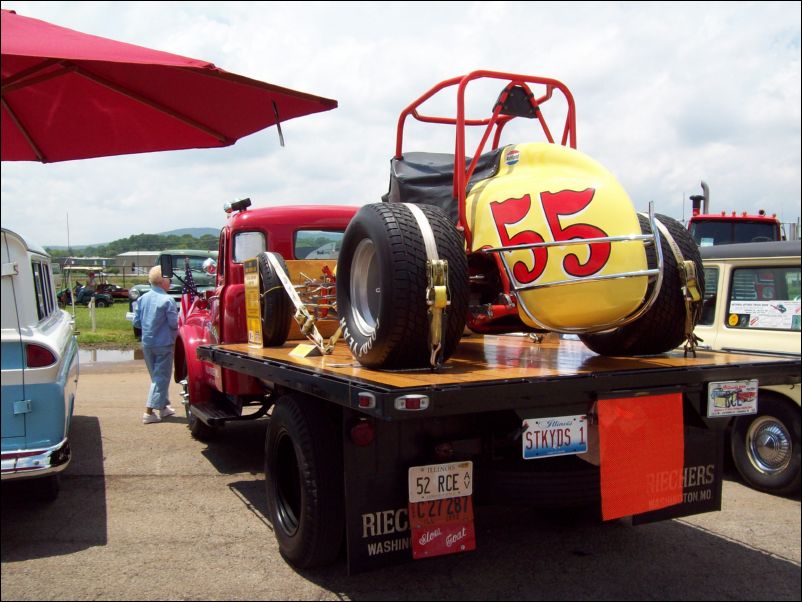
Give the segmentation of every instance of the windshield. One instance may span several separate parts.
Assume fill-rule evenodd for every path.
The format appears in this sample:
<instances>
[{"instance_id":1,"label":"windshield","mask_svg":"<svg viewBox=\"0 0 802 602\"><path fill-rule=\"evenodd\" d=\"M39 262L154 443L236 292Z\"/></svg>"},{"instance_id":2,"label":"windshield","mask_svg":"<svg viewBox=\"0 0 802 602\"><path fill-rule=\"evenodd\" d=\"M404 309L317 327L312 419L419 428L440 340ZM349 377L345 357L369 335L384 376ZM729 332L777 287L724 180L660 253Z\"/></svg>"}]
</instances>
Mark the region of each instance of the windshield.
<instances>
[{"instance_id":1,"label":"windshield","mask_svg":"<svg viewBox=\"0 0 802 602\"><path fill-rule=\"evenodd\" d=\"M740 221L716 221L698 221L691 224L691 234L699 246L708 246L724 244L769 241L779 240L776 224L768 222Z\"/></svg>"}]
</instances>

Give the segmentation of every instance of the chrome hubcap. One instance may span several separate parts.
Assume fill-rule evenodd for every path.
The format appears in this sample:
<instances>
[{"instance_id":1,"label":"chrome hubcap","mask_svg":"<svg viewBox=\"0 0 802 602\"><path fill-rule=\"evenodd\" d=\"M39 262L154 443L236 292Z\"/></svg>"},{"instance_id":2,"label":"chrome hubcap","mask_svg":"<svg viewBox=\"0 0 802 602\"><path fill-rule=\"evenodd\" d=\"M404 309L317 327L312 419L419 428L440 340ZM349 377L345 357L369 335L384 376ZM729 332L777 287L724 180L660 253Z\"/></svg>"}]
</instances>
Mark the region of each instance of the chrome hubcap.
<instances>
[{"instance_id":1,"label":"chrome hubcap","mask_svg":"<svg viewBox=\"0 0 802 602\"><path fill-rule=\"evenodd\" d=\"M381 290L381 279L378 259L373 241L369 239L363 239L357 246L351 265L350 295L352 306L353 325L364 337L372 337L378 325L379 305Z\"/></svg>"},{"instance_id":2,"label":"chrome hubcap","mask_svg":"<svg viewBox=\"0 0 802 602\"><path fill-rule=\"evenodd\" d=\"M781 472L787 468L791 461L792 447L790 434L783 424L775 418L767 416L761 416L754 420L750 426L746 435L746 446L750 461L757 470L765 474L775 474Z\"/></svg>"}]
</instances>

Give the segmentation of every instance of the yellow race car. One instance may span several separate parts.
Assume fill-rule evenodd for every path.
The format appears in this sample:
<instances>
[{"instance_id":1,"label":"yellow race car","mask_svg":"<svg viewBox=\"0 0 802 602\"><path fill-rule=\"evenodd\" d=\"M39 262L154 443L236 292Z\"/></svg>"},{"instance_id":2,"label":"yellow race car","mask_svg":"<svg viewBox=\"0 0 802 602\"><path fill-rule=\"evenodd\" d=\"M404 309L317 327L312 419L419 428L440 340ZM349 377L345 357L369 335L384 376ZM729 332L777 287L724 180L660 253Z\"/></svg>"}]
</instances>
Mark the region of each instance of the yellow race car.
<instances>
[{"instance_id":1,"label":"yellow race car","mask_svg":"<svg viewBox=\"0 0 802 602\"><path fill-rule=\"evenodd\" d=\"M338 261L337 305L344 338L359 361L366 366L385 368L440 366L454 350L466 326L476 333L553 332L578 334L592 350L609 355L661 354L692 338L703 286L698 248L681 223L652 211L639 215L619 181L599 163L576 149L575 101L565 85L554 79L487 71L478 71L440 83L405 108L399 119L389 189L382 202L362 207L347 229ZM405 152L404 131L409 117L424 123L452 126L455 132L454 153ZM470 84L500 83L503 87L488 116L477 118L465 115L478 104L466 94ZM502 145L504 127L514 121L539 125L541 141ZM422 106L441 91L456 86L456 117L423 114ZM480 132L474 153L466 156L466 131ZM546 119L562 118L562 132L556 140Z\"/></svg>"}]
</instances>

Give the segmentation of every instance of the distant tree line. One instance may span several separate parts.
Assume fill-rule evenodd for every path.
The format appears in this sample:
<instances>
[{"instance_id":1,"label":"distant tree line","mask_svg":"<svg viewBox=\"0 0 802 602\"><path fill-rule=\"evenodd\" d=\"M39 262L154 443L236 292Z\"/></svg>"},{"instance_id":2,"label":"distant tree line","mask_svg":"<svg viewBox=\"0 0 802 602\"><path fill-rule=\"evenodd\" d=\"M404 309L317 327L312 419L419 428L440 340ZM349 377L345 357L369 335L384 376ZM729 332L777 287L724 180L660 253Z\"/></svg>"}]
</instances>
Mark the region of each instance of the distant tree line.
<instances>
[{"instance_id":1,"label":"distant tree line","mask_svg":"<svg viewBox=\"0 0 802 602\"><path fill-rule=\"evenodd\" d=\"M160 251L166 249L182 249L217 250L218 246L218 237L213 235L204 235L199 238L188 234L179 235L138 234L103 245L99 245L70 250L46 248L53 258L72 256L72 257L112 257L130 251Z\"/></svg>"}]
</instances>

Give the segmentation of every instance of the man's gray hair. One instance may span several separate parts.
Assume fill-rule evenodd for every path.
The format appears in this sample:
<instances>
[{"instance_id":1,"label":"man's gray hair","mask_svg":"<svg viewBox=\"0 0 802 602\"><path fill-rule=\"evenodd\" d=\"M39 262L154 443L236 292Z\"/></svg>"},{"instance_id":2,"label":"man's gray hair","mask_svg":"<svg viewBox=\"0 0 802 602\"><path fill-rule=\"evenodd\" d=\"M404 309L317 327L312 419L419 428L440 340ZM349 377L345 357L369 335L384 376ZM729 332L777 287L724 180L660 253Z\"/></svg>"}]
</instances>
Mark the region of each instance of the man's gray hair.
<instances>
[{"instance_id":1,"label":"man's gray hair","mask_svg":"<svg viewBox=\"0 0 802 602\"><path fill-rule=\"evenodd\" d=\"M162 280L162 273L160 265L156 265L150 269L148 278L150 285L160 285Z\"/></svg>"}]
</instances>

